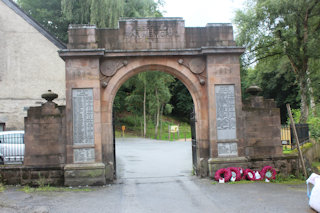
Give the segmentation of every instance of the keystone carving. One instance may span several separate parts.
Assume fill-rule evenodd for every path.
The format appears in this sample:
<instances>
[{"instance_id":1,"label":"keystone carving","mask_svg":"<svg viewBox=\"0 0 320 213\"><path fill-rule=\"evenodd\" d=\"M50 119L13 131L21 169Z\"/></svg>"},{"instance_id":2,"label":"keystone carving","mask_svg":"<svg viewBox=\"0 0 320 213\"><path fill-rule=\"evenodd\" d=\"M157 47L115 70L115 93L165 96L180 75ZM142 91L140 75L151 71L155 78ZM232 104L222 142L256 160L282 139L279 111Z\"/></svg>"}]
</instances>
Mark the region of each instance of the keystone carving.
<instances>
[{"instance_id":1,"label":"keystone carving","mask_svg":"<svg viewBox=\"0 0 320 213\"><path fill-rule=\"evenodd\" d=\"M117 59L113 59L111 60L106 60L102 62L100 67L100 71L103 75L107 77L111 77L120 69L128 64L128 61L126 60Z\"/></svg>"}]
</instances>

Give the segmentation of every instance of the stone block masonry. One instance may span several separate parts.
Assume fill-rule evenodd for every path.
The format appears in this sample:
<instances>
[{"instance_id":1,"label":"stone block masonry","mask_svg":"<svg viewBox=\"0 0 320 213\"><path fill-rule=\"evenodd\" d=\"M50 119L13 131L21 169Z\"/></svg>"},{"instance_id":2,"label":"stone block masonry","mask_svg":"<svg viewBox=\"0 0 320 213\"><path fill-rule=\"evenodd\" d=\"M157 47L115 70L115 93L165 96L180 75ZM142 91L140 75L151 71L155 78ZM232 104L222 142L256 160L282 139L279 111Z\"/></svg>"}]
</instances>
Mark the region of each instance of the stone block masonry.
<instances>
[{"instance_id":1,"label":"stone block masonry","mask_svg":"<svg viewBox=\"0 0 320 213\"><path fill-rule=\"evenodd\" d=\"M66 131L65 120L65 106L59 106L53 102L45 102L42 106L38 107L30 107L28 111L28 117L25 118L25 152L24 165L29 166L60 166L65 164Z\"/></svg>"}]
</instances>

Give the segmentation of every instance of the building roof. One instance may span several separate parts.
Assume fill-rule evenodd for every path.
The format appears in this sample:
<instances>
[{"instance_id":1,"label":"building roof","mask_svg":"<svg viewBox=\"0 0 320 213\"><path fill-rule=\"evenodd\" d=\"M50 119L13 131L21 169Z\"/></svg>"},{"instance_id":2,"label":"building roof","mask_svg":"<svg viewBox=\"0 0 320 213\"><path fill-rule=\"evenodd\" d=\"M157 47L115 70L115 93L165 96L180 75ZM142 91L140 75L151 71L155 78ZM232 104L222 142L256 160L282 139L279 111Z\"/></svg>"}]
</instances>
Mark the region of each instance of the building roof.
<instances>
[{"instance_id":1,"label":"building roof","mask_svg":"<svg viewBox=\"0 0 320 213\"><path fill-rule=\"evenodd\" d=\"M66 45L61 41L50 33L44 28L35 20L25 12L15 3L11 0L0 0L4 3L10 8L17 14L22 17L25 21L31 25L37 30L50 41L56 46L60 49L66 49Z\"/></svg>"}]
</instances>

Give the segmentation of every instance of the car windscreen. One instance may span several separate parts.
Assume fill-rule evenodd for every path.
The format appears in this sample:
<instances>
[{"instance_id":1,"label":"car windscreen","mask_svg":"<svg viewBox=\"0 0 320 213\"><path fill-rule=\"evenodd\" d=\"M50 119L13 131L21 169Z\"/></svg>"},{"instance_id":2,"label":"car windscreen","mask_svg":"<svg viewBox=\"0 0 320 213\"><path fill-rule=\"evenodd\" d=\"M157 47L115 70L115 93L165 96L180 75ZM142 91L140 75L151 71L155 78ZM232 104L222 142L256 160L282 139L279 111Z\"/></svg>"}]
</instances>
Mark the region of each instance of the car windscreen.
<instances>
[{"instance_id":1,"label":"car windscreen","mask_svg":"<svg viewBox=\"0 0 320 213\"><path fill-rule=\"evenodd\" d=\"M0 135L0 143L7 144L23 144L24 142L24 134L22 133L12 133L10 134L6 134Z\"/></svg>"}]
</instances>

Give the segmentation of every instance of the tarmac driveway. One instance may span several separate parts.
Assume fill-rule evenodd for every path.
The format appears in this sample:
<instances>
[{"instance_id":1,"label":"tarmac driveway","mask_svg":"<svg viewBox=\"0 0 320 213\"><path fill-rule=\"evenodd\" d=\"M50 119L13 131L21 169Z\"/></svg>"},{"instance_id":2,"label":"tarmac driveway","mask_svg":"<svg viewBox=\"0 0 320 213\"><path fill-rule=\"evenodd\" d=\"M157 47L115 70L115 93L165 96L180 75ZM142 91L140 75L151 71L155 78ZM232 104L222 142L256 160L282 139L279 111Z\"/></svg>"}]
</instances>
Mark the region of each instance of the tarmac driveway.
<instances>
[{"instance_id":1,"label":"tarmac driveway","mask_svg":"<svg viewBox=\"0 0 320 213\"><path fill-rule=\"evenodd\" d=\"M266 183L234 184L212 184L213 180L205 179L200 179L192 175L191 142L167 142L144 139L118 139L116 144L117 164L117 172L118 178L114 184L95 188L89 192L58 192L26 193L16 190L20 187L10 187L4 193L0 193L0 212L59 212L78 213L85 212L144 213L151 212L155 213L180 212L186 213L239 212L313 212L308 206L308 201L306 195L306 185L295 186Z\"/></svg>"}]
</instances>

